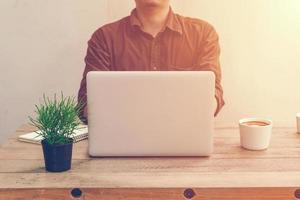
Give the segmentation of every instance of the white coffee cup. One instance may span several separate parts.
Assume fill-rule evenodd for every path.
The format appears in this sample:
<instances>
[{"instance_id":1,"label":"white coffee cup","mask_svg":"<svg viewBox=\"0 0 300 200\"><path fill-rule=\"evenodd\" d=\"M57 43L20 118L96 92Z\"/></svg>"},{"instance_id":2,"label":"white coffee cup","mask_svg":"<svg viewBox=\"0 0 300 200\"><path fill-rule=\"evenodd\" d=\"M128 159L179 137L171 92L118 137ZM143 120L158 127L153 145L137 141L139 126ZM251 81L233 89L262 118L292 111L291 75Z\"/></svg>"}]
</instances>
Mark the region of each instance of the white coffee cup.
<instances>
[{"instance_id":1,"label":"white coffee cup","mask_svg":"<svg viewBox=\"0 0 300 200\"><path fill-rule=\"evenodd\" d=\"M272 122L271 120L256 118L244 118L246 119L241 119L239 122L240 134L240 138L241 146L246 149L253 150L263 150L267 149L270 143L271 136L272 130Z\"/></svg>"},{"instance_id":2,"label":"white coffee cup","mask_svg":"<svg viewBox=\"0 0 300 200\"><path fill-rule=\"evenodd\" d=\"M300 113L297 113L296 117L297 125L297 132L300 133Z\"/></svg>"}]
</instances>

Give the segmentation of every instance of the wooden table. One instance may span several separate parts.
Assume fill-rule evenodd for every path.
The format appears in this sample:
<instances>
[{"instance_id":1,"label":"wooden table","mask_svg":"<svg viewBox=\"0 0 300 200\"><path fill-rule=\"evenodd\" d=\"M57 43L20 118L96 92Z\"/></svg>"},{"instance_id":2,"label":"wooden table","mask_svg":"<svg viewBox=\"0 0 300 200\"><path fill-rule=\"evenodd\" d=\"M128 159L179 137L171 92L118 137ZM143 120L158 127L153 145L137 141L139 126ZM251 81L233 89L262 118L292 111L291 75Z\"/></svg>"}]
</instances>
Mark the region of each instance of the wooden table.
<instances>
[{"instance_id":1,"label":"wooden table","mask_svg":"<svg viewBox=\"0 0 300 200\"><path fill-rule=\"evenodd\" d=\"M0 149L0 199L107 199L111 200L144 199L177 199L216 200L223 199L234 200L259 199L281 200L296 199L296 195L300 196L300 157L300 135L296 134L295 128L274 128L273 135L270 148L266 151L246 151L239 146L239 134L238 129L230 128L216 129L214 140L215 144L215 154L209 158L114 158L99 159L90 158L87 154L87 141L83 141L74 145L73 153L72 170L62 173L45 173L41 146L17 141L17 135L32 131L32 127L22 126Z\"/></svg>"}]
</instances>

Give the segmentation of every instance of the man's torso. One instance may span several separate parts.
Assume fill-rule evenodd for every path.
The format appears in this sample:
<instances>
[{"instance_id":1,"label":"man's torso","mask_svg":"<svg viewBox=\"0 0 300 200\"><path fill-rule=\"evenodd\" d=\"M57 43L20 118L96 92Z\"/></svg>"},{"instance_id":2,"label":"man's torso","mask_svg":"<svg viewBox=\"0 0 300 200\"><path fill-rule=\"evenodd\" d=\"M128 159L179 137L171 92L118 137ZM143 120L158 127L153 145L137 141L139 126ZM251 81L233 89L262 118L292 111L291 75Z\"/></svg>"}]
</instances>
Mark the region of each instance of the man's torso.
<instances>
[{"instance_id":1,"label":"man's torso","mask_svg":"<svg viewBox=\"0 0 300 200\"><path fill-rule=\"evenodd\" d=\"M202 37L206 37L206 33L212 28L209 24L201 20L183 17L170 11L166 28L155 37L155 38L149 34L142 31L134 10L131 15L116 22L106 25L97 31L101 31L105 39L110 56L110 70L121 71L168 71L173 70L177 71L184 70L201 70L201 67L199 63L199 58L201 55Z\"/></svg>"}]
</instances>

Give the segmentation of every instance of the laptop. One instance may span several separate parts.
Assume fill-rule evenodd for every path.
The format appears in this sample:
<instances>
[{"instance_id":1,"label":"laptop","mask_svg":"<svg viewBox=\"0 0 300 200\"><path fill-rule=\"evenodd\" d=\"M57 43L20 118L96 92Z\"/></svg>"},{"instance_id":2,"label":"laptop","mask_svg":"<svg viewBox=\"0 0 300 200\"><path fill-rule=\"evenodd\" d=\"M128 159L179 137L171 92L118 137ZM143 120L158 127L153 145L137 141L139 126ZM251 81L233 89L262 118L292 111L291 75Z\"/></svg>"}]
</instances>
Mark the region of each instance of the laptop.
<instances>
[{"instance_id":1,"label":"laptop","mask_svg":"<svg viewBox=\"0 0 300 200\"><path fill-rule=\"evenodd\" d=\"M173 156L210 156L213 151L214 109L213 104L214 100L215 82L215 77L213 72L203 71L168 71L164 72L116 71L98 71L96 72L89 72L87 76L87 93L89 144L89 155L95 157L116 157Z\"/></svg>"}]
</instances>

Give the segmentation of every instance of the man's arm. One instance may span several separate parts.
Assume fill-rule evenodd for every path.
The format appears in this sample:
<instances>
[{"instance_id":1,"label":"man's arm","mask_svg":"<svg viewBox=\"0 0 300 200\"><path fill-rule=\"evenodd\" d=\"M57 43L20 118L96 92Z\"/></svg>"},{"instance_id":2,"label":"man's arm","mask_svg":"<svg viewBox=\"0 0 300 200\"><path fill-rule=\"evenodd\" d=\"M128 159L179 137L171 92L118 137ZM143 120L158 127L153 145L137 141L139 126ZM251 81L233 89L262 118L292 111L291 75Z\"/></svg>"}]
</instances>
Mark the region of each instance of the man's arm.
<instances>
[{"instance_id":1,"label":"man's arm","mask_svg":"<svg viewBox=\"0 0 300 200\"><path fill-rule=\"evenodd\" d=\"M88 47L87 52L85 59L86 64L85 68L81 82L80 87L78 94L78 101L82 106L82 107L79 118L85 123L87 123L87 99L86 76L88 72L93 71L106 71L110 70L111 62L110 53L109 53L107 44L103 33L101 29L100 29L94 33L88 43Z\"/></svg>"},{"instance_id":2,"label":"man's arm","mask_svg":"<svg viewBox=\"0 0 300 200\"><path fill-rule=\"evenodd\" d=\"M201 43L199 51L199 57L196 64L199 69L200 70L204 70L213 71L215 75L216 78L215 83L215 96L217 103L217 107L215 113L215 117L220 111L225 103L223 99L223 90L221 84L221 80L222 76L221 73L221 69L219 61L220 53L219 39L217 34L213 27L209 25L207 25L206 30L204 33L202 42Z\"/></svg>"}]
</instances>

